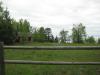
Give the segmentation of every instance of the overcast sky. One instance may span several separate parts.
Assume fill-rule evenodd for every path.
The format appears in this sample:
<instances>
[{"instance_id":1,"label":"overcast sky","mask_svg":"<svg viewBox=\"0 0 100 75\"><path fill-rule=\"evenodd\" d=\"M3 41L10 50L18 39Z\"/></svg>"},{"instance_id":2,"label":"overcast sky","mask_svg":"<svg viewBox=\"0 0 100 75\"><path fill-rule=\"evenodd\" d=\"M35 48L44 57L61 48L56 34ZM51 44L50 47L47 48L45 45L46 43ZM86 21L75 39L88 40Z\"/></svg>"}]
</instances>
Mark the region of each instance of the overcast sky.
<instances>
[{"instance_id":1,"label":"overcast sky","mask_svg":"<svg viewBox=\"0 0 100 75\"><path fill-rule=\"evenodd\" d=\"M82 24L86 26L87 33L90 35L94 35L96 37L100 37L100 0L2 0L7 7L10 12L11 17L16 19L17 20L21 19L19 18L27 19L30 23L32 26L36 27L45 26L43 27L48 27L52 28L53 32L53 34L58 35L59 31L63 29L67 30L71 32L71 30L73 26L73 24L77 24L81 23L79 22L84 23Z\"/></svg>"}]
</instances>

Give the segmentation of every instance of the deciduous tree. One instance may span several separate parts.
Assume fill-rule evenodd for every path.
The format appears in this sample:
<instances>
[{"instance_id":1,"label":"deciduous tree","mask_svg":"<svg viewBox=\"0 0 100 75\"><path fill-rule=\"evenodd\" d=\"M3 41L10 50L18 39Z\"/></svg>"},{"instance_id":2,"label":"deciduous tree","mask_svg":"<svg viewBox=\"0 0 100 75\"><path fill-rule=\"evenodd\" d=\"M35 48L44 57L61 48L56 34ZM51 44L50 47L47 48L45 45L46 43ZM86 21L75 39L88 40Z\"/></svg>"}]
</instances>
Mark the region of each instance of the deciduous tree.
<instances>
[{"instance_id":1,"label":"deciduous tree","mask_svg":"<svg viewBox=\"0 0 100 75\"><path fill-rule=\"evenodd\" d=\"M66 39L68 35L68 31L62 30L60 32L60 36L61 42L65 43L66 41Z\"/></svg>"},{"instance_id":2,"label":"deciduous tree","mask_svg":"<svg viewBox=\"0 0 100 75\"><path fill-rule=\"evenodd\" d=\"M84 43L84 41L86 37L86 33L85 26L81 25L83 24L81 23L78 25L74 25L73 29L72 30L72 37L73 43Z\"/></svg>"}]
</instances>

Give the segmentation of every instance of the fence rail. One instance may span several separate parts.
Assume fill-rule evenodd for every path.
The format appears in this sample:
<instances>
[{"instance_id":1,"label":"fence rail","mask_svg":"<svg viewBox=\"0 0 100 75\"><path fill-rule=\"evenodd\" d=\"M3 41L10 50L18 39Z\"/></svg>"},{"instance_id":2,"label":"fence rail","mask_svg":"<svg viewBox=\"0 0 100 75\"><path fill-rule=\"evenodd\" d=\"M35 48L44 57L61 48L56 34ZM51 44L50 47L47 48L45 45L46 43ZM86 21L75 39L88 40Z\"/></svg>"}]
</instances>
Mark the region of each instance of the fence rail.
<instances>
[{"instance_id":1,"label":"fence rail","mask_svg":"<svg viewBox=\"0 0 100 75\"><path fill-rule=\"evenodd\" d=\"M99 65L100 63L100 62L71 62L57 61L38 61L24 60L5 60L4 62L7 64L32 64L45 65Z\"/></svg>"},{"instance_id":2,"label":"fence rail","mask_svg":"<svg viewBox=\"0 0 100 75\"><path fill-rule=\"evenodd\" d=\"M29 50L100 50L100 46L4 46L4 49L15 49L20 50L18 49Z\"/></svg>"},{"instance_id":3,"label":"fence rail","mask_svg":"<svg viewBox=\"0 0 100 75\"><path fill-rule=\"evenodd\" d=\"M100 46L3 46L3 43L0 43L0 75L5 75L5 64L33 64L48 65L100 65L100 62L71 62L57 61L38 61L24 60L4 60L4 50L14 49L17 50L100 50Z\"/></svg>"}]
</instances>

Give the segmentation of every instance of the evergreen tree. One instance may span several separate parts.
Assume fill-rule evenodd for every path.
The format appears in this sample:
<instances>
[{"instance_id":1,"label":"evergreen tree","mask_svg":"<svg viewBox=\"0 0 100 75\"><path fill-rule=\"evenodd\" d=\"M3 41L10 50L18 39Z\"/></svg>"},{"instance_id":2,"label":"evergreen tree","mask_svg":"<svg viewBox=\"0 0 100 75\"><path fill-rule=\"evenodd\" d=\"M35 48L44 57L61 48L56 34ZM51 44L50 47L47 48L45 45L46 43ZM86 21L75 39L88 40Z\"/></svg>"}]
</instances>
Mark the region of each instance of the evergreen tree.
<instances>
[{"instance_id":1,"label":"evergreen tree","mask_svg":"<svg viewBox=\"0 0 100 75\"><path fill-rule=\"evenodd\" d=\"M51 28L45 28L45 33L47 38L46 39L49 43L50 41L52 36L52 32Z\"/></svg>"},{"instance_id":2,"label":"evergreen tree","mask_svg":"<svg viewBox=\"0 0 100 75\"><path fill-rule=\"evenodd\" d=\"M14 43L16 35L15 36L15 31L11 22L11 18L10 17L9 12L6 8L6 10L3 9L2 4L1 2L0 4L0 41L4 42L6 44L10 44Z\"/></svg>"}]
</instances>

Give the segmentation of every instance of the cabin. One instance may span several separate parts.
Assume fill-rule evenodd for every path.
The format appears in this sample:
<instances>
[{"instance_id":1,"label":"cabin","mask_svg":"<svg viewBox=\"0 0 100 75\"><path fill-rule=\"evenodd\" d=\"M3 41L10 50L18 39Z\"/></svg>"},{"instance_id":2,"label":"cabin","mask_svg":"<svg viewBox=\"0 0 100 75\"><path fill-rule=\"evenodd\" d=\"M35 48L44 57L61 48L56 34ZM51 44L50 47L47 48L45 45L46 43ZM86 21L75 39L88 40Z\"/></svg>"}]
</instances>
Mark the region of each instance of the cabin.
<instances>
[{"instance_id":1,"label":"cabin","mask_svg":"<svg viewBox=\"0 0 100 75\"><path fill-rule=\"evenodd\" d=\"M17 33L15 42L32 42L33 41L32 36L33 35L29 33L25 33L25 34L18 32L20 33Z\"/></svg>"}]
</instances>

